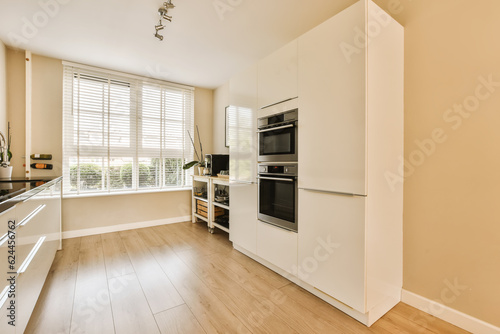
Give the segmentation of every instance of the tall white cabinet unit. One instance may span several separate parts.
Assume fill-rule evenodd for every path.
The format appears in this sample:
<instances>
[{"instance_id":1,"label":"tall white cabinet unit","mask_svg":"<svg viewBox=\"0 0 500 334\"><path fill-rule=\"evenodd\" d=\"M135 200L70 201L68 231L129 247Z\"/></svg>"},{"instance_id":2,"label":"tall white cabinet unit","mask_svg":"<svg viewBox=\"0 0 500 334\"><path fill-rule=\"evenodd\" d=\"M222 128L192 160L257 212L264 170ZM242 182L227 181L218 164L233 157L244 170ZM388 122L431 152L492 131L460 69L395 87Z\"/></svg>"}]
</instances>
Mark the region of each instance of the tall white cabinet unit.
<instances>
[{"instance_id":1,"label":"tall white cabinet unit","mask_svg":"<svg viewBox=\"0 0 500 334\"><path fill-rule=\"evenodd\" d=\"M258 109L290 99L296 98L298 89L297 82L298 78L297 67L297 51L297 40L294 40L258 62Z\"/></svg>"},{"instance_id":2,"label":"tall white cabinet unit","mask_svg":"<svg viewBox=\"0 0 500 334\"><path fill-rule=\"evenodd\" d=\"M298 38L299 126L299 194L298 277L309 290L366 324L370 325L400 301L402 282L402 182L393 182L387 178L390 173L397 173L403 154L403 60L404 28L370 0L362 0Z\"/></svg>"},{"instance_id":3,"label":"tall white cabinet unit","mask_svg":"<svg viewBox=\"0 0 500 334\"><path fill-rule=\"evenodd\" d=\"M230 149L230 192L231 196L230 205L230 239L235 246L241 247L256 254L257 216L257 186L256 182L257 166L257 138L256 133L257 129L256 122L257 98L257 63L230 79L230 105L228 117Z\"/></svg>"}]
</instances>

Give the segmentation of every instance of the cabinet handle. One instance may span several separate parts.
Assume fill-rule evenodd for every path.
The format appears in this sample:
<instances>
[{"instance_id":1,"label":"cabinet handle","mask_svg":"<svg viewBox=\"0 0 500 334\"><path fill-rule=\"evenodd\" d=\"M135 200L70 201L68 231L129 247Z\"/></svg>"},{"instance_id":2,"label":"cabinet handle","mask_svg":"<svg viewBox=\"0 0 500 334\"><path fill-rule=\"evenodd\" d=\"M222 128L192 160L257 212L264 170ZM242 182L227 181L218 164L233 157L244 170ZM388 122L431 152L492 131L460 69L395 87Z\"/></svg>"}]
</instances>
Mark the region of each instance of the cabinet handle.
<instances>
[{"instance_id":1,"label":"cabinet handle","mask_svg":"<svg viewBox=\"0 0 500 334\"><path fill-rule=\"evenodd\" d=\"M365 195L350 193L339 192L323 190L307 188L305 188L300 187L297 189L302 190L303 190L311 192L322 193L326 194L337 195L353 197L367 197L367 195Z\"/></svg>"},{"instance_id":2,"label":"cabinet handle","mask_svg":"<svg viewBox=\"0 0 500 334\"><path fill-rule=\"evenodd\" d=\"M42 236L37 242L33 248L30 252L28 256L22 264L16 273L20 274L24 273L39 250L46 238L46 236Z\"/></svg>"},{"instance_id":3,"label":"cabinet handle","mask_svg":"<svg viewBox=\"0 0 500 334\"><path fill-rule=\"evenodd\" d=\"M20 227L25 225L32 219L41 211L46 207L46 204L44 204L39 206L32 212L17 224L15 228Z\"/></svg>"},{"instance_id":4,"label":"cabinet handle","mask_svg":"<svg viewBox=\"0 0 500 334\"><path fill-rule=\"evenodd\" d=\"M294 179L282 178L263 177L257 177L257 179L268 180L277 181L292 182L296 181Z\"/></svg>"},{"instance_id":5,"label":"cabinet handle","mask_svg":"<svg viewBox=\"0 0 500 334\"><path fill-rule=\"evenodd\" d=\"M3 235L0 239L0 248L8 239L8 233L7 233Z\"/></svg>"},{"instance_id":6,"label":"cabinet handle","mask_svg":"<svg viewBox=\"0 0 500 334\"><path fill-rule=\"evenodd\" d=\"M276 127L271 128L263 130L258 130L257 133L262 133L278 130L292 127L296 126L293 124L289 124L287 125Z\"/></svg>"},{"instance_id":7,"label":"cabinet handle","mask_svg":"<svg viewBox=\"0 0 500 334\"><path fill-rule=\"evenodd\" d=\"M0 308L2 308L2 307L6 301L8 296L9 286L10 285L7 285L0 294Z\"/></svg>"},{"instance_id":8,"label":"cabinet handle","mask_svg":"<svg viewBox=\"0 0 500 334\"><path fill-rule=\"evenodd\" d=\"M294 99L295 98L288 98L288 99L267 105L264 106L259 109L264 109L272 106L277 105L281 103L287 102Z\"/></svg>"}]
</instances>

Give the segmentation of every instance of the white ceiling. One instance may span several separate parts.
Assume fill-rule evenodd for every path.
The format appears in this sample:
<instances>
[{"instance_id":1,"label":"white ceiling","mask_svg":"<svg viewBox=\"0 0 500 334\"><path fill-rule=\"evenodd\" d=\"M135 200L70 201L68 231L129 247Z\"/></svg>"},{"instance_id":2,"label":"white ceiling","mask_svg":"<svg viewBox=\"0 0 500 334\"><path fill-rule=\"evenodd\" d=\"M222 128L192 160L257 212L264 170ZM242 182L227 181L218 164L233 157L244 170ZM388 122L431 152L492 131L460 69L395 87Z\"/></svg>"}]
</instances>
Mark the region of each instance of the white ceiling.
<instances>
[{"instance_id":1,"label":"white ceiling","mask_svg":"<svg viewBox=\"0 0 500 334\"><path fill-rule=\"evenodd\" d=\"M164 39L161 43L154 37L155 27L159 18L157 11L164 1L154 0L0 0L0 39L10 46L29 50L37 54L81 63L200 87L215 88L226 82L232 75L277 49L357 1L355 0L312 0L308 1L288 0L173 0L174 8L168 12L174 17L172 23L164 22L167 26L163 31Z\"/></svg>"}]
</instances>

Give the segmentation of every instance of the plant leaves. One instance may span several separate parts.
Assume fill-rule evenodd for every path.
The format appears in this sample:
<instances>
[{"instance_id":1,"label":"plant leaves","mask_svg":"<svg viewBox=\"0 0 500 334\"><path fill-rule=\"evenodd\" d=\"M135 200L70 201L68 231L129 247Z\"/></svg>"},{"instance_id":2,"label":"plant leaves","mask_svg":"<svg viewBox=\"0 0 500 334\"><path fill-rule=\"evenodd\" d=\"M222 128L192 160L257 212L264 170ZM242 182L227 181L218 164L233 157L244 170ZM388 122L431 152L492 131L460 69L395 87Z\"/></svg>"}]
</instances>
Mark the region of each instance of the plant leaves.
<instances>
[{"instance_id":1,"label":"plant leaves","mask_svg":"<svg viewBox=\"0 0 500 334\"><path fill-rule=\"evenodd\" d=\"M187 162L184 166L183 164L183 169L186 170L192 167L200 164L200 162L198 161L192 161L188 163Z\"/></svg>"}]
</instances>

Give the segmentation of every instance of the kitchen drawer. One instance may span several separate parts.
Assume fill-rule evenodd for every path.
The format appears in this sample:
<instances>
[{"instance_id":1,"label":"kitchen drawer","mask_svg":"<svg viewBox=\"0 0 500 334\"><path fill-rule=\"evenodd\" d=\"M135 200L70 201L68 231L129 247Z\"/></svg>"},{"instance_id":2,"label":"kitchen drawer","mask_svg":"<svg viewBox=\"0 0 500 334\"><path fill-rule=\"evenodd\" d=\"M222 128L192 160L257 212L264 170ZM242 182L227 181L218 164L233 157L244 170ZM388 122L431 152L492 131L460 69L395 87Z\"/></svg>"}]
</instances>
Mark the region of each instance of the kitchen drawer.
<instances>
[{"instance_id":1,"label":"kitchen drawer","mask_svg":"<svg viewBox=\"0 0 500 334\"><path fill-rule=\"evenodd\" d=\"M16 293L17 314L16 329L17 333L23 333L29 321L32 312L36 304L39 295L41 291L50 268L55 256L56 251L59 246L58 240L48 240L46 236L42 236L36 241L40 241L38 250L33 249L31 260L26 262L27 266L24 270L18 274L17 283L17 295ZM18 270L22 270L23 268L18 267Z\"/></svg>"},{"instance_id":2,"label":"kitchen drawer","mask_svg":"<svg viewBox=\"0 0 500 334\"><path fill-rule=\"evenodd\" d=\"M15 334L15 327L8 325L6 316L8 311L7 308L10 304L10 300L6 294L8 291L7 272L9 272L8 245L7 233L8 231L8 224L9 220L14 221L15 219L15 208L13 207L0 214L0 279L0 314L2 315L0 319L0 333L5 334Z\"/></svg>"},{"instance_id":3,"label":"kitchen drawer","mask_svg":"<svg viewBox=\"0 0 500 334\"><path fill-rule=\"evenodd\" d=\"M257 223L257 255L267 261L285 271L295 275L297 268L297 260L298 240L297 233L290 231L259 221Z\"/></svg>"},{"instance_id":4,"label":"kitchen drawer","mask_svg":"<svg viewBox=\"0 0 500 334\"><path fill-rule=\"evenodd\" d=\"M47 222L50 218L50 207L48 201L49 189L46 189L24 202L17 205L16 210L16 270L20 266L32 249L42 234L46 236L52 232L47 230Z\"/></svg>"}]
</instances>

